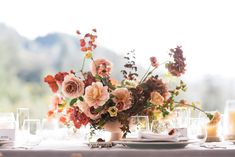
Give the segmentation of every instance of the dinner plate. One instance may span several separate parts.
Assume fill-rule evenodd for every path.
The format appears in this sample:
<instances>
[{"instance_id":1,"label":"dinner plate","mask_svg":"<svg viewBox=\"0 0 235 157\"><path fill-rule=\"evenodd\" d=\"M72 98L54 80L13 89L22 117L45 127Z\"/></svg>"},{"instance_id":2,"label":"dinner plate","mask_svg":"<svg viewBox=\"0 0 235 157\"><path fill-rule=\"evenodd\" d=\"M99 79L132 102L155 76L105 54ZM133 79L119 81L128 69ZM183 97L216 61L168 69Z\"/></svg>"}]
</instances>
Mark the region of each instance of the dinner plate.
<instances>
[{"instance_id":1,"label":"dinner plate","mask_svg":"<svg viewBox=\"0 0 235 157\"><path fill-rule=\"evenodd\" d=\"M0 140L0 146L5 144L12 143L14 141L6 140Z\"/></svg>"},{"instance_id":2,"label":"dinner plate","mask_svg":"<svg viewBox=\"0 0 235 157\"><path fill-rule=\"evenodd\" d=\"M134 142L177 142L173 140L176 140L174 139L151 139L137 138L125 138L120 141ZM181 138L180 142L181 141L188 141L188 138Z\"/></svg>"},{"instance_id":3,"label":"dinner plate","mask_svg":"<svg viewBox=\"0 0 235 157\"><path fill-rule=\"evenodd\" d=\"M121 140L119 141L113 141L114 144L120 144L125 145L131 148L144 149L174 149L183 148L187 146L189 144L196 143L196 141L186 141L170 142L162 142L146 141L140 141L142 142L136 141L129 141Z\"/></svg>"}]
</instances>

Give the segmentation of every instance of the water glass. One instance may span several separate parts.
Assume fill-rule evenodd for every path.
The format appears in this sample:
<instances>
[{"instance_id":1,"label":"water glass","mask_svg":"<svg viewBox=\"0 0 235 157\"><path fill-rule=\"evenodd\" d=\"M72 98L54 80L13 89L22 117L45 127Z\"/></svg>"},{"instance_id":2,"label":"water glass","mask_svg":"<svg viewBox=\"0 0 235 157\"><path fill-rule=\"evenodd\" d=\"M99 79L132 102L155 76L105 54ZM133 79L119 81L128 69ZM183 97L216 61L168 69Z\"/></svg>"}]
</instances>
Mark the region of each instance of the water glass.
<instances>
[{"instance_id":1,"label":"water glass","mask_svg":"<svg viewBox=\"0 0 235 157\"><path fill-rule=\"evenodd\" d=\"M22 130L24 120L30 119L29 118L29 108L17 108L16 119L17 128L18 130Z\"/></svg>"},{"instance_id":2,"label":"water glass","mask_svg":"<svg viewBox=\"0 0 235 157\"><path fill-rule=\"evenodd\" d=\"M22 132L24 136L24 141L26 145L33 146L38 145L41 141L41 126L40 119L28 119L24 120L24 121L22 129Z\"/></svg>"},{"instance_id":3,"label":"water glass","mask_svg":"<svg viewBox=\"0 0 235 157\"><path fill-rule=\"evenodd\" d=\"M205 118L206 117L201 117L197 118L190 118L190 125L188 131L188 137L190 140L194 140L200 143L204 143L206 141L207 137L207 122Z\"/></svg>"},{"instance_id":4,"label":"water glass","mask_svg":"<svg viewBox=\"0 0 235 157\"><path fill-rule=\"evenodd\" d=\"M173 119L174 127L177 128L187 128L189 126L189 122L191 114L191 112L189 108L185 107L177 107L176 109L175 107L174 114L175 118Z\"/></svg>"},{"instance_id":5,"label":"water glass","mask_svg":"<svg viewBox=\"0 0 235 157\"><path fill-rule=\"evenodd\" d=\"M173 121L172 119L167 118L163 118L158 120L153 120L151 124L151 132L158 134L168 134L169 131L174 128Z\"/></svg>"},{"instance_id":6,"label":"water glass","mask_svg":"<svg viewBox=\"0 0 235 157\"><path fill-rule=\"evenodd\" d=\"M148 116L132 116L130 119L130 132L132 133L128 134L128 137L138 137L138 133L141 131L149 131L149 120Z\"/></svg>"}]
</instances>

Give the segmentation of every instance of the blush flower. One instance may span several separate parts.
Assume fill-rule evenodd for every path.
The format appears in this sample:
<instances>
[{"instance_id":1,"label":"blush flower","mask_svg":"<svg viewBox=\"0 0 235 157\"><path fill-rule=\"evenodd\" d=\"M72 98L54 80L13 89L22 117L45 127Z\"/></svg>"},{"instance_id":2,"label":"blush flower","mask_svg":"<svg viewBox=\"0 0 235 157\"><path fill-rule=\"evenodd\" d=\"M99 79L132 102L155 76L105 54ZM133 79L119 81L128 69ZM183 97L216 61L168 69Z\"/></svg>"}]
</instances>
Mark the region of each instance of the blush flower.
<instances>
[{"instance_id":1,"label":"blush flower","mask_svg":"<svg viewBox=\"0 0 235 157\"><path fill-rule=\"evenodd\" d=\"M100 82L93 82L91 86L86 87L85 92L84 98L86 103L88 104L88 106L96 108L100 106L103 106L108 99L109 99L109 95L108 88L107 86L102 86L104 85Z\"/></svg>"},{"instance_id":2,"label":"blush flower","mask_svg":"<svg viewBox=\"0 0 235 157\"><path fill-rule=\"evenodd\" d=\"M99 118L100 118L100 114L92 114L90 108L86 102L79 101L77 104L77 105L82 112L88 117L91 119L95 120Z\"/></svg>"},{"instance_id":3,"label":"blush flower","mask_svg":"<svg viewBox=\"0 0 235 157\"><path fill-rule=\"evenodd\" d=\"M98 74L99 76L104 77L110 76L112 65L110 62L104 59L97 59L92 63L92 67L91 71L93 75L94 75Z\"/></svg>"},{"instance_id":4,"label":"blush flower","mask_svg":"<svg viewBox=\"0 0 235 157\"><path fill-rule=\"evenodd\" d=\"M125 110L130 108L132 103L131 100L131 95L127 88L119 88L115 89L112 93L112 95L115 97L111 100L116 103L119 110Z\"/></svg>"},{"instance_id":5,"label":"blush flower","mask_svg":"<svg viewBox=\"0 0 235 157\"><path fill-rule=\"evenodd\" d=\"M150 102L155 105L162 105L164 101L164 99L160 94L159 92L155 91L151 93L151 97Z\"/></svg>"},{"instance_id":6,"label":"blush flower","mask_svg":"<svg viewBox=\"0 0 235 157\"><path fill-rule=\"evenodd\" d=\"M76 77L72 75L67 75L64 80L62 84L62 92L64 95L64 96L72 98L76 98L82 95L83 95L84 91L84 84L81 80Z\"/></svg>"}]
</instances>

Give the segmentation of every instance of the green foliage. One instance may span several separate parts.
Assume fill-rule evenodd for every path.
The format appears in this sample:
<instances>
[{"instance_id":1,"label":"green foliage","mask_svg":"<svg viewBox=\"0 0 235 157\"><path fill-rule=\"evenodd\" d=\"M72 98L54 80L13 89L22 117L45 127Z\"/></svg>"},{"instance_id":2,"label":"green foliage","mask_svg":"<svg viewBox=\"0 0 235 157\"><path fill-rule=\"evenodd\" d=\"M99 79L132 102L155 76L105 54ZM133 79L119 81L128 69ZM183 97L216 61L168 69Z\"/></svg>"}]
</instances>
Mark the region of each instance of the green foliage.
<instances>
[{"instance_id":1,"label":"green foliage","mask_svg":"<svg viewBox=\"0 0 235 157\"><path fill-rule=\"evenodd\" d=\"M77 102L78 98L75 98L70 101L70 106L72 106ZM80 98L79 97L79 99L80 99Z\"/></svg>"}]
</instances>

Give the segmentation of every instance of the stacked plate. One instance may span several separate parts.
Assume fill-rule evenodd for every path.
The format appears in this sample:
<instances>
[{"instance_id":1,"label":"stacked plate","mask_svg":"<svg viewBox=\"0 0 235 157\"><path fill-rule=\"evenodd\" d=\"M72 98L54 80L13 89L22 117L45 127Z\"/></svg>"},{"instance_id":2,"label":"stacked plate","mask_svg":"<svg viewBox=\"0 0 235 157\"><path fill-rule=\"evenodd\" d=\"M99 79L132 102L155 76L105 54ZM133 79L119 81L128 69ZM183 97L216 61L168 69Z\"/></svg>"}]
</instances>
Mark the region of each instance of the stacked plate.
<instances>
[{"instance_id":1,"label":"stacked plate","mask_svg":"<svg viewBox=\"0 0 235 157\"><path fill-rule=\"evenodd\" d=\"M114 144L120 144L125 145L131 148L146 149L172 149L183 148L189 144L195 143L195 141L176 141L172 142L168 141L157 141L145 139L122 139L124 140L117 141L113 141Z\"/></svg>"},{"instance_id":2,"label":"stacked plate","mask_svg":"<svg viewBox=\"0 0 235 157\"><path fill-rule=\"evenodd\" d=\"M13 143L13 141L9 140L0 140L0 146L7 144Z\"/></svg>"}]
</instances>

